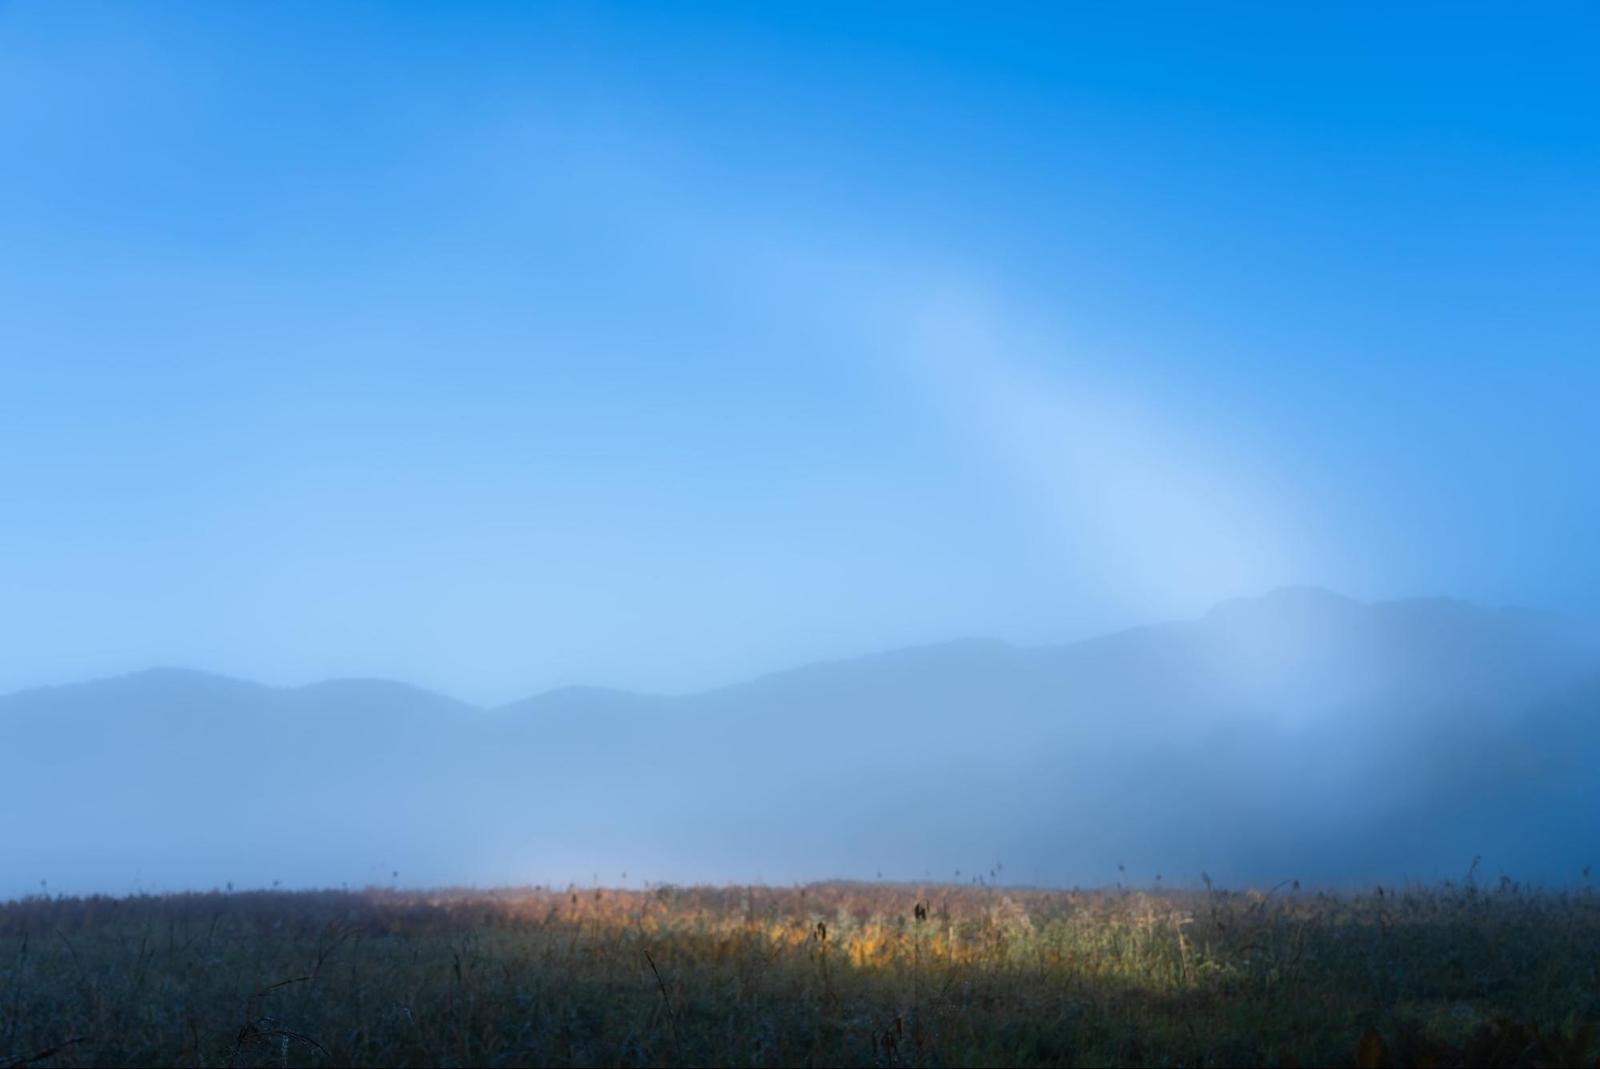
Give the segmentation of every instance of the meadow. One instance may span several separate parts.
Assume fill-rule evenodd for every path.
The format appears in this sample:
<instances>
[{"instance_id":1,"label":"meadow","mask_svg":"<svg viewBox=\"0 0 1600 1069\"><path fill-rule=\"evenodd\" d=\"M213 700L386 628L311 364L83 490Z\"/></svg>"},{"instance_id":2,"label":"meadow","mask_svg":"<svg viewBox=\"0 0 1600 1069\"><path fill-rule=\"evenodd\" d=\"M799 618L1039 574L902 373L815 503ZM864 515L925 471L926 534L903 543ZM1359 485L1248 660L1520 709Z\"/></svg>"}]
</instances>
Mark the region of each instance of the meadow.
<instances>
[{"instance_id":1,"label":"meadow","mask_svg":"<svg viewBox=\"0 0 1600 1069\"><path fill-rule=\"evenodd\" d=\"M1052 891L987 887L833 883L798 887L219 893L111 898L31 897L0 904L0 1067L120 1065L236 1066L783 1065L1238 1065L1551 1066L1600 1064L1600 896L1468 885L1331 895L1287 886L1268 891Z\"/></svg>"}]
</instances>

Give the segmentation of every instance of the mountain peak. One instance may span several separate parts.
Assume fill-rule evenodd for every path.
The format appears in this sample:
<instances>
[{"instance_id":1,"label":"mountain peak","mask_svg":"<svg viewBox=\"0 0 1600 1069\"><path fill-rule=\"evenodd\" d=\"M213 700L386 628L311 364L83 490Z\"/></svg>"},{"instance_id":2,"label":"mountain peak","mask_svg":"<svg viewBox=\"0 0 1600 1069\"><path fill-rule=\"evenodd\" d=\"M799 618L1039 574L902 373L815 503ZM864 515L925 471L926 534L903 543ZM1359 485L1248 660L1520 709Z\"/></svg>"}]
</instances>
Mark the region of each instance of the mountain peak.
<instances>
[{"instance_id":1,"label":"mountain peak","mask_svg":"<svg viewBox=\"0 0 1600 1069\"><path fill-rule=\"evenodd\" d=\"M271 689L262 684L217 673L194 669L168 666L158 666L77 684L66 684L67 687L105 688L130 693L164 694L263 691Z\"/></svg>"}]
</instances>

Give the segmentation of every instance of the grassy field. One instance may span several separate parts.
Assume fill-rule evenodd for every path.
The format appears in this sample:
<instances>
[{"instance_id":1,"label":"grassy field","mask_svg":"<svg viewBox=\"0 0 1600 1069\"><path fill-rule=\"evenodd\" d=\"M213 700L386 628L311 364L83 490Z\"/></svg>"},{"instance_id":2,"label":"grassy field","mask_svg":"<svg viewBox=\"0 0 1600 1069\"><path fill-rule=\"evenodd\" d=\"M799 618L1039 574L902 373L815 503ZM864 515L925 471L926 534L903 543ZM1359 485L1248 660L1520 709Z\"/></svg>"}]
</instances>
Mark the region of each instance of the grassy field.
<instances>
[{"instance_id":1,"label":"grassy field","mask_svg":"<svg viewBox=\"0 0 1600 1069\"><path fill-rule=\"evenodd\" d=\"M810 887L406 893L250 893L79 899L38 897L0 904L0 1065L207 1065L1585 1065L1600 1058L1591 1022L1600 1019L1600 896L1463 888L1331 896L1282 888L1274 893L1057 892L968 887L831 884Z\"/></svg>"}]
</instances>

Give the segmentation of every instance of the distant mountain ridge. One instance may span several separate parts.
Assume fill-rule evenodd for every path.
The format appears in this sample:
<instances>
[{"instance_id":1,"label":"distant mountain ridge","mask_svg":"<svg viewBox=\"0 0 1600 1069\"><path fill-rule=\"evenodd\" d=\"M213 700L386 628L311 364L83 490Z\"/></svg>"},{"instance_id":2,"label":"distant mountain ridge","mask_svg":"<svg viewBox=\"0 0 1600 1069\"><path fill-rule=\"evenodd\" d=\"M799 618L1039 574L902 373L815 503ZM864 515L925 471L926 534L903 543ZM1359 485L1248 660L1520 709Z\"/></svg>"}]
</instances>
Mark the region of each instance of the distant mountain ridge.
<instances>
[{"instance_id":1,"label":"distant mountain ridge","mask_svg":"<svg viewBox=\"0 0 1600 1069\"><path fill-rule=\"evenodd\" d=\"M670 695L591 684L564 685L508 702L478 704L413 684L376 677L336 677L302 684L272 685L198 669L160 665L86 681L34 686L0 695L0 703L82 687L146 686L247 687L283 694L342 693L354 696L365 688L390 691L469 710L548 709L569 699L578 702L614 700L669 701L748 688L760 688L821 673L880 663L951 655L1008 656L1022 657L1059 654L1121 642L1154 631L1191 629L1219 623L1231 624L1268 614L1279 624L1285 612L1343 615L1347 620L1363 615L1434 611L1481 619L1499 617L1539 625L1553 634L1564 627L1558 616L1520 607L1483 608L1466 601L1445 597L1420 597L1367 603L1316 586L1289 586L1255 597L1241 597L1220 602L1199 619L1147 624L1071 642L1027 647L996 639L961 638L800 665L684 695Z\"/></svg>"},{"instance_id":2,"label":"distant mountain ridge","mask_svg":"<svg viewBox=\"0 0 1600 1069\"><path fill-rule=\"evenodd\" d=\"M1220 878L1354 880L1454 873L1478 853L1524 877L1566 879L1600 856L1591 756L1600 752L1600 654L1558 618L1437 598L1366 604L1312 587L1223 603L1199 619L1139 627L1076 643L1035 648L971 639L809 665L702 692L674 697L570 686L488 709L390 680L344 679L280 688L176 668L0 696L0 855L0 872L93 888L141 877L168 886L261 882L358 883L402 868L413 882L513 882L628 870L680 880L943 874L999 856L1020 877L1056 882L1104 882L1120 863L1180 879L1205 869Z\"/></svg>"}]
</instances>

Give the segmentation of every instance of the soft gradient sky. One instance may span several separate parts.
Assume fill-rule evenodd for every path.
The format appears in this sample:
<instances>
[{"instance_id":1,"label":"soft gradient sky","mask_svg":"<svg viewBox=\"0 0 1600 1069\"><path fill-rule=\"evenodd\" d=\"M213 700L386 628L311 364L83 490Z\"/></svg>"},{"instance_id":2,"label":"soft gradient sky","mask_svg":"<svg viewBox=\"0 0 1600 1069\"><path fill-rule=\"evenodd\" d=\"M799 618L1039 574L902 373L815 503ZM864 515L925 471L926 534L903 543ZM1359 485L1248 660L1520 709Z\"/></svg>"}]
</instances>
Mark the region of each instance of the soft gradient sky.
<instances>
[{"instance_id":1,"label":"soft gradient sky","mask_svg":"<svg viewBox=\"0 0 1600 1069\"><path fill-rule=\"evenodd\" d=\"M172 663L290 684L332 675L388 675L488 702L577 681L676 691L804 661L959 635L1059 641L1297 582L1369 597L1438 593L1594 614L1600 601L1600 9L1593 5L910 6L0 4L0 690Z\"/></svg>"}]
</instances>

